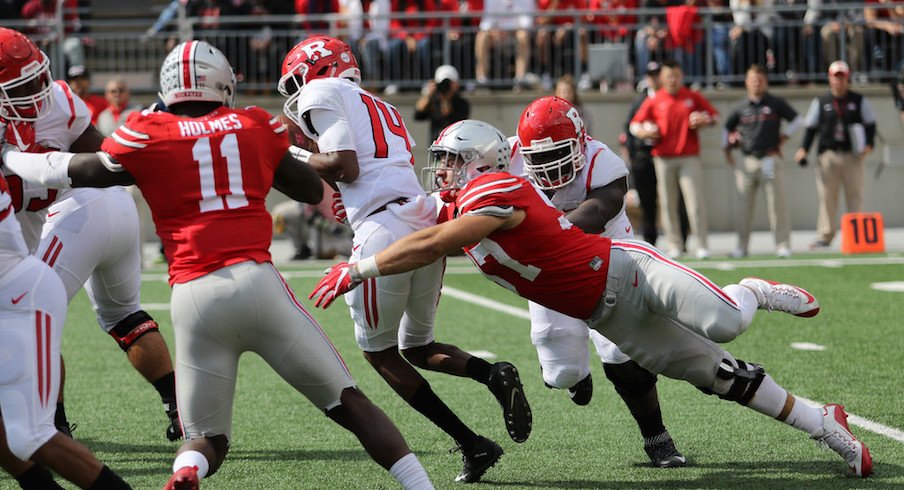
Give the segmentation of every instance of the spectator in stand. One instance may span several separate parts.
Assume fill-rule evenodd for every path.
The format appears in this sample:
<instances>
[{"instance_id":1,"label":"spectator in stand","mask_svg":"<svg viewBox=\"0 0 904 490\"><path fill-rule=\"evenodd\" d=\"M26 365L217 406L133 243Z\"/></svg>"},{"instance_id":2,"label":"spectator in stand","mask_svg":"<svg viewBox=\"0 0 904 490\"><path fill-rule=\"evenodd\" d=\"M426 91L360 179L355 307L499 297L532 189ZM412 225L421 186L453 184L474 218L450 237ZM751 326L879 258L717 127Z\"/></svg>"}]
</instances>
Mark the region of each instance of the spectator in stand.
<instances>
[{"instance_id":1,"label":"spectator in stand","mask_svg":"<svg viewBox=\"0 0 904 490\"><path fill-rule=\"evenodd\" d=\"M390 63L403 65L403 77L413 80L420 80L428 78L432 68L432 55L431 32L440 25L434 14L438 11L434 0L392 0L392 11L394 15L429 14L433 12L434 16L427 18L392 18L390 25Z\"/></svg>"},{"instance_id":2,"label":"spectator in stand","mask_svg":"<svg viewBox=\"0 0 904 490\"><path fill-rule=\"evenodd\" d=\"M22 8L25 4L25 0L0 0L0 19L10 20L17 19L21 17Z\"/></svg>"},{"instance_id":3,"label":"spectator in stand","mask_svg":"<svg viewBox=\"0 0 904 490\"><path fill-rule=\"evenodd\" d=\"M478 86L488 86L490 74L495 78L504 78L508 73L501 71L502 67L507 66L507 62L493 64L496 68L492 74L490 73L491 57L491 49L496 48L496 60L505 60L502 53L514 47L514 83L516 90L529 85L528 68L531 56L531 31L533 27L533 19L528 13L535 10L535 0L484 0L484 14L475 38L475 53L476 63L475 74Z\"/></svg>"},{"instance_id":4,"label":"spectator in stand","mask_svg":"<svg viewBox=\"0 0 904 490\"><path fill-rule=\"evenodd\" d=\"M365 23L365 35L361 42L363 46L364 60L362 68L362 75L363 79L380 80L389 79L391 84L397 83L401 78L401 66L389 64L389 41L391 5L390 0L370 0L367 10L367 19ZM394 92L398 90L397 84L390 92Z\"/></svg>"},{"instance_id":5,"label":"spectator in stand","mask_svg":"<svg viewBox=\"0 0 904 490\"><path fill-rule=\"evenodd\" d=\"M893 99L894 99L896 108L899 110L902 123L904 125L904 65L903 63L898 72L896 80L893 81L891 85Z\"/></svg>"},{"instance_id":6,"label":"spectator in stand","mask_svg":"<svg viewBox=\"0 0 904 490\"><path fill-rule=\"evenodd\" d=\"M550 15L538 15L535 19L535 27L536 31L535 44L538 63L541 74L541 84L544 92L553 88L552 78L575 72L573 63L577 58L583 64L586 58L585 49L587 42L587 28L578 29L574 28L576 12L587 8L587 0L537 0L537 9ZM579 53L574 53L575 37L577 34L580 47Z\"/></svg>"},{"instance_id":7,"label":"spectator in stand","mask_svg":"<svg viewBox=\"0 0 904 490\"><path fill-rule=\"evenodd\" d=\"M95 124L97 128L105 137L110 135L124 123L129 114L142 109L140 105L130 103L130 92L125 80L121 77L117 76L107 82L104 95L108 106L99 113Z\"/></svg>"},{"instance_id":8,"label":"spectator in stand","mask_svg":"<svg viewBox=\"0 0 904 490\"><path fill-rule=\"evenodd\" d=\"M290 47L288 37L273 33L275 31L292 29L292 24L266 22L254 25L243 25L241 29L256 30L248 41L249 55L246 60L247 65L240 70L245 76L245 81L250 83L265 84L269 88L262 90L263 94L271 92L269 86L272 80L279 77L279 71L283 55ZM294 13L292 4L290 0L252 0L249 4L249 16L258 16L289 15Z\"/></svg>"},{"instance_id":9,"label":"spectator in stand","mask_svg":"<svg viewBox=\"0 0 904 490\"><path fill-rule=\"evenodd\" d=\"M585 130L588 134L592 134L593 124L592 117L586 110L579 96L577 87L572 75L567 74L560 77L555 83L553 95L569 102L576 108L584 123Z\"/></svg>"},{"instance_id":10,"label":"spectator in stand","mask_svg":"<svg viewBox=\"0 0 904 490\"><path fill-rule=\"evenodd\" d=\"M666 18L668 26L671 48L671 57L677 61L682 67L683 73L692 79L694 83L699 85L705 72L703 55L705 47L703 43L704 39L704 32L700 26L702 22L697 7L697 0L686 0L683 4L666 7Z\"/></svg>"},{"instance_id":11,"label":"spectator in stand","mask_svg":"<svg viewBox=\"0 0 904 490\"><path fill-rule=\"evenodd\" d=\"M91 115L91 120L92 124L96 124L99 114L107 107L108 103L104 97L99 95L90 93L91 85L90 74L84 65L75 65L68 68L66 80L71 90L80 98L85 102Z\"/></svg>"},{"instance_id":12,"label":"spectator in stand","mask_svg":"<svg viewBox=\"0 0 904 490\"><path fill-rule=\"evenodd\" d=\"M364 37L364 5L361 0L339 0L339 12L342 16L343 20L340 24L340 29L344 29L347 34L343 37L352 50L354 57L359 60L363 59L361 50L362 40Z\"/></svg>"},{"instance_id":13,"label":"spectator in stand","mask_svg":"<svg viewBox=\"0 0 904 490\"><path fill-rule=\"evenodd\" d=\"M429 120L431 137L430 141L434 141L442 130L452 124L470 117L470 103L460 95L459 73L452 65L442 65L436 69L433 80L427 82L422 90L422 95L415 104L414 118L418 121Z\"/></svg>"},{"instance_id":14,"label":"spectator in stand","mask_svg":"<svg viewBox=\"0 0 904 490\"><path fill-rule=\"evenodd\" d=\"M339 0L294 0L295 6L295 13L301 15L322 15L339 13L340 9ZM326 20L305 20L300 23L299 27L305 31L305 36L315 33L320 34L329 34L331 26Z\"/></svg>"},{"instance_id":15,"label":"spectator in stand","mask_svg":"<svg viewBox=\"0 0 904 490\"><path fill-rule=\"evenodd\" d=\"M715 13L711 15L712 23L706 31L711 37L714 66L714 72L718 79L729 75L731 71L731 64L729 34L730 29L733 25L733 18L728 7L728 0L705 0L704 6L710 9L724 9L722 13ZM719 81L717 85L721 86L724 82Z\"/></svg>"},{"instance_id":16,"label":"spectator in stand","mask_svg":"<svg viewBox=\"0 0 904 490\"><path fill-rule=\"evenodd\" d=\"M635 67L644 67L651 61L661 61L666 57L668 37L668 29L664 9L671 4L668 0L642 0L640 7L644 9L661 9L663 13L649 14L642 14L638 16L638 25L643 27L638 29L634 39L635 55Z\"/></svg>"},{"instance_id":17,"label":"spectator in stand","mask_svg":"<svg viewBox=\"0 0 904 490\"><path fill-rule=\"evenodd\" d=\"M863 44L863 29L864 19L863 8L851 8L839 10L825 10L825 23L820 30L825 66L836 60L845 58L852 66L861 67ZM849 4L848 0L821 0L824 6L839 4ZM841 56L841 35L845 37L846 56ZM862 77L865 81L866 77L864 73Z\"/></svg>"},{"instance_id":18,"label":"spectator in stand","mask_svg":"<svg viewBox=\"0 0 904 490\"><path fill-rule=\"evenodd\" d=\"M24 31L35 42L38 47L46 52L51 59L55 59L54 52L61 43L67 66L84 65L86 61L81 35L82 25L77 11L78 5L77 0L64 0L63 5L64 33L65 37L60 44L55 37L55 29L58 0L29 0L22 5L20 17L25 20L29 20L29 28Z\"/></svg>"},{"instance_id":19,"label":"spectator in stand","mask_svg":"<svg viewBox=\"0 0 904 490\"><path fill-rule=\"evenodd\" d=\"M692 232L697 238L697 259L709 259L707 217L703 189L702 162L699 157L700 147L697 130L702 127L714 125L719 114L705 97L684 87L682 70L675 61L671 60L662 64L660 76L661 89L643 102L631 121L630 131L636 138L657 140L652 151L657 180L657 188L661 214L668 244L667 253L672 259L681 256L683 244L681 239L678 206L678 190L680 186L686 202Z\"/></svg>"},{"instance_id":20,"label":"spectator in stand","mask_svg":"<svg viewBox=\"0 0 904 490\"><path fill-rule=\"evenodd\" d=\"M784 167L780 146L800 126L802 119L784 98L774 96L768 92L768 82L766 69L753 64L747 71L745 79L747 97L741 101L726 119L723 136L723 147L727 163L735 168L736 185L739 195L739 216L736 222L738 233L738 246L731 256L738 258L747 256L749 252L749 241L758 188L762 185L765 190L770 226L775 237L776 255L780 258L790 257L790 220L786 205ZM732 150L735 146L740 147L744 157L740 165L736 163ZM790 123L780 132L782 119Z\"/></svg>"},{"instance_id":21,"label":"spectator in stand","mask_svg":"<svg viewBox=\"0 0 904 490\"><path fill-rule=\"evenodd\" d=\"M819 202L819 210L817 222L817 239L810 247L816 249L827 248L838 231L838 197L840 186L844 186L847 212L859 212L863 210L865 167L865 157L872 151L876 129L876 119L870 104L864 96L849 89L851 72L849 66L843 61L834 61L828 69L830 93L814 98L804 119L806 131L800 147L795 154L795 159L801 165L806 165L808 152L814 138L818 134L816 179Z\"/></svg>"},{"instance_id":22,"label":"spectator in stand","mask_svg":"<svg viewBox=\"0 0 904 490\"><path fill-rule=\"evenodd\" d=\"M462 79L474 79L474 32L480 21L480 14L483 9L483 0L439 0L438 4L439 8L443 13L456 14L469 14L464 17L453 17L448 20L448 24L440 23L440 33L436 40L442 40L443 34L450 47L449 50L451 55L450 64L459 68Z\"/></svg>"},{"instance_id":23,"label":"spectator in stand","mask_svg":"<svg viewBox=\"0 0 904 490\"><path fill-rule=\"evenodd\" d=\"M586 71L587 53L587 43L611 43L631 45L634 34L634 27L638 18L632 13L638 6L638 0L590 0L588 6L592 13L586 18L587 22L595 25L588 36L581 42L581 67L582 75L578 85L578 90L588 90L593 82Z\"/></svg>"},{"instance_id":24,"label":"spectator in stand","mask_svg":"<svg viewBox=\"0 0 904 490\"><path fill-rule=\"evenodd\" d=\"M813 28L813 23L818 16L818 12L814 7L804 11L800 7L821 3L813 0L775 0L777 18L774 22L773 35L771 44L776 58L776 67L775 72L785 75L791 83L796 83L801 72L807 72L811 73L819 71L816 61L818 57Z\"/></svg>"},{"instance_id":25,"label":"spectator in stand","mask_svg":"<svg viewBox=\"0 0 904 490\"><path fill-rule=\"evenodd\" d=\"M867 0L864 10L864 18L867 30L866 35L866 48L867 58L871 61L870 68L885 72L894 71L904 56L904 49L902 49L902 34L904 34L904 5L898 1L882 0Z\"/></svg>"},{"instance_id":26,"label":"spectator in stand","mask_svg":"<svg viewBox=\"0 0 904 490\"><path fill-rule=\"evenodd\" d=\"M773 24L777 18L773 5L773 0L730 0L729 4L731 8L734 25L729 32L733 73L742 76L750 65L755 64L770 70L775 65L774 56L769 42L773 34Z\"/></svg>"}]
</instances>

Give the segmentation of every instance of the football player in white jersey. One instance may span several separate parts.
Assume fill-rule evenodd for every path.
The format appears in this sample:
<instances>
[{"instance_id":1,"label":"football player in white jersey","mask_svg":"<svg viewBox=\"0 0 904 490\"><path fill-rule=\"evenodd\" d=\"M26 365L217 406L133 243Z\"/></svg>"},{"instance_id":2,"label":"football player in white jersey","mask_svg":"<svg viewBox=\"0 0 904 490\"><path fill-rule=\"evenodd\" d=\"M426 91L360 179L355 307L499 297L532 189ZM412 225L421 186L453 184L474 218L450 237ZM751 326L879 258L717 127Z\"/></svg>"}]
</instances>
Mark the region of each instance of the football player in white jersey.
<instances>
[{"instance_id":1,"label":"football player in white jersey","mask_svg":"<svg viewBox=\"0 0 904 490\"><path fill-rule=\"evenodd\" d=\"M551 201L576 226L584 231L616 239L634 239L632 227L625 212L624 197L626 191L628 170L623 160L602 143L587 135L583 121L576 108L566 100L552 96L538 98L524 110L520 118L516 136L509 139L513 149L509 173L527 177L548 195ZM619 350L617 346L579 319L569 317L530 300L531 339L536 347L545 383L549 387L567 389L574 403L585 406L592 397L592 380L589 367L588 336L592 340L607 375L635 418L644 439L644 447L654 467L683 467L686 460L677 450L663 423L655 384L656 376L644 369Z\"/></svg>"},{"instance_id":2,"label":"football player in white jersey","mask_svg":"<svg viewBox=\"0 0 904 490\"><path fill-rule=\"evenodd\" d=\"M140 262L137 213L128 193L121 187L102 190L88 189L57 191L26 183L4 168L14 199L13 205L23 229L23 234L31 252L50 266L62 279L69 301L84 286L95 310L101 328L112 336L124 351L132 364L159 393L169 418L166 434L171 441L182 437L175 400L175 383L169 351L155 321L140 306ZM0 139L22 151L40 153L52 150L97 151L104 137L90 124L90 115L83 101L73 94L65 83L52 81L47 57L23 33L0 27ZM64 432L69 430L60 396L56 424Z\"/></svg>"},{"instance_id":3,"label":"football player in white jersey","mask_svg":"<svg viewBox=\"0 0 904 490\"><path fill-rule=\"evenodd\" d=\"M81 488L130 488L121 478L96 459L87 448L56 430L53 423L55 404L60 378L60 343L67 312L64 286L58 276L44 263L29 253L12 205L13 197L5 179L0 174L0 413L0 436L8 442L0 450L5 459L31 460L36 461L14 476L21 487L28 489L48 489L63 488L56 484L48 467Z\"/></svg>"},{"instance_id":4,"label":"football player in white jersey","mask_svg":"<svg viewBox=\"0 0 904 490\"><path fill-rule=\"evenodd\" d=\"M343 41L317 35L298 44L286 56L278 89L286 98L284 114L319 147L318 153L301 155L332 186L340 192L354 236L352 260L377 253L402 237L436 223L436 204L424 191L413 168L412 140L396 108L359 87L361 73L352 52ZM464 468L457 481L476 482L504 453L498 444L474 432L437 396L415 367L468 377L487 385L501 404L507 429L513 440L523 443L530 433L532 417L516 368L508 362L489 363L450 344L435 343L433 325L445 261L440 260L402 275L371 280L345 297L355 324L356 340L366 359L404 400L452 437L462 451Z\"/></svg>"}]
</instances>

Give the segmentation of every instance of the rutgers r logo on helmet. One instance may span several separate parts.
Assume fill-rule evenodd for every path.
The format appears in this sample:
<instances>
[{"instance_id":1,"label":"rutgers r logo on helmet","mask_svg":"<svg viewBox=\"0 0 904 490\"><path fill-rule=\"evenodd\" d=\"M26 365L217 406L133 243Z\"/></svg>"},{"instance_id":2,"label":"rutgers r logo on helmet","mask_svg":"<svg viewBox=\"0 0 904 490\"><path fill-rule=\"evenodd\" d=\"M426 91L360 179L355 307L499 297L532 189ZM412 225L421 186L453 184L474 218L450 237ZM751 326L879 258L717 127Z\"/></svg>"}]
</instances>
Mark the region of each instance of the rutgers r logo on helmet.
<instances>
[{"instance_id":1,"label":"rutgers r logo on helmet","mask_svg":"<svg viewBox=\"0 0 904 490\"><path fill-rule=\"evenodd\" d=\"M333 52L327 49L324 41L317 40L300 46L308 57L305 61L310 64L313 64L322 57L333 56Z\"/></svg>"}]
</instances>

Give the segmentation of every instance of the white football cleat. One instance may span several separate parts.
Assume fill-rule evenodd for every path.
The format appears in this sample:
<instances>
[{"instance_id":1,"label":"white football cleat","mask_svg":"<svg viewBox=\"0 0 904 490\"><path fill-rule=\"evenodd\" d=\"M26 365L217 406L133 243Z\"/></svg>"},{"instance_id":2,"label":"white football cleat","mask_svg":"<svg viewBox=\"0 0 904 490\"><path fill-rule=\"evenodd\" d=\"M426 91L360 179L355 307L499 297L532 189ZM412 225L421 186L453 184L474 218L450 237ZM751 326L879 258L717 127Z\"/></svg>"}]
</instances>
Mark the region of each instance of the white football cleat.
<instances>
[{"instance_id":1,"label":"white football cleat","mask_svg":"<svg viewBox=\"0 0 904 490\"><path fill-rule=\"evenodd\" d=\"M855 475L862 477L868 477L872 472L872 460L868 448L851 433L846 420L848 416L843 407L834 403L822 407L823 425L823 434L811 437L822 445L836 452L844 458Z\"/></svg>"},{"instance_id":2,"label":"white football cleat","mask_svg":"<svg viewBox=\"0 0 904 490\"><path fill-rule=\"evenodd\" d=\"M739 284L753 291L756 296L759 308L771 311L781 311L802 317L812 317L819 313L820 307L816 298L804 289L793 285L776 282L753 277L749 277L741 280Z\"/></svg>"}]
</instances>

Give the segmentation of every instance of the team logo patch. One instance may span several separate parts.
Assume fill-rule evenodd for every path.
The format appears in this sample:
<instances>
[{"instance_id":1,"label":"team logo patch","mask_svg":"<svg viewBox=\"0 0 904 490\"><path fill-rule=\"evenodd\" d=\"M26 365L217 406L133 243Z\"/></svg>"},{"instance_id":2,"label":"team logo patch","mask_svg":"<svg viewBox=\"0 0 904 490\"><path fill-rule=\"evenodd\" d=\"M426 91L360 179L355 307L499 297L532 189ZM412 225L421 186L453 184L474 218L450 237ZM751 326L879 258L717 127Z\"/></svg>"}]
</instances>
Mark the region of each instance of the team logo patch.
<instances>
[{"instance_id":1,"label":"team logo patch","mask_svg":"<svg viewBox=\"0 0 904 490\"><path fill-rule=\"evenodd\" d=\"M342 61L347 63L350 62L350 57L348 53L347 52L343 52L340 54L340 58Z\"/></svg>"},{"instance_id":2,"label":"team logo patch","mask_svg":"<svg viewBox=\"0 0 904 490\"><path fill-rule=\"evenodd\" d=\"M589 262L589 266L592 270L597 271L599 271L604 264L604 260L598 257L593 257L593 259Z\"/></svg>"}]
</instances>

